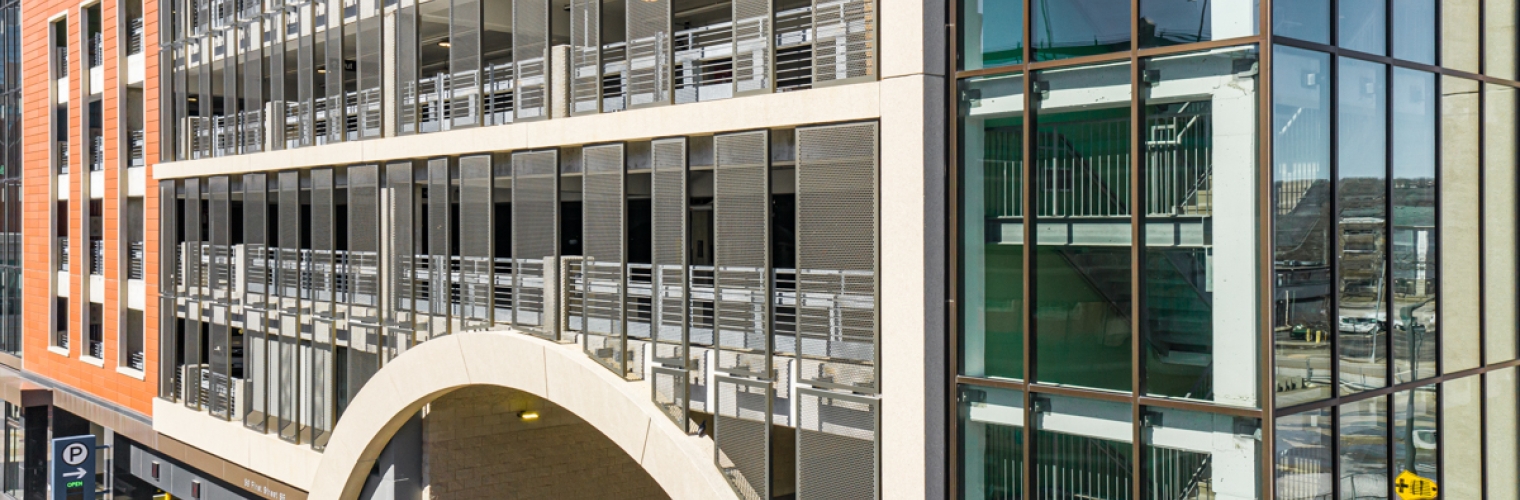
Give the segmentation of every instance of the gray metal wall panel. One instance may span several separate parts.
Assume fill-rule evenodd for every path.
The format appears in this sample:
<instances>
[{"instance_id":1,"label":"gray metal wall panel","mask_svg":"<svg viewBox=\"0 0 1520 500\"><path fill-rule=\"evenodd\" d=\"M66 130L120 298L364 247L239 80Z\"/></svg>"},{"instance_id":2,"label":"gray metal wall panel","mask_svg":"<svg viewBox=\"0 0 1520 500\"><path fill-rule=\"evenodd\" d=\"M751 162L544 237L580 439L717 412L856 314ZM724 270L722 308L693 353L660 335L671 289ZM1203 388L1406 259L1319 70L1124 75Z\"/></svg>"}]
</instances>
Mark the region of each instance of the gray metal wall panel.
<instances>
[{"instance_id":1,"label":"gray metal wall panel","mask_svg":"<svg viewBox=\"0 0 1520 500\"><path fill-rule=\"evenodd\" d=\"M813 71L812 80L815 87L852 81L874 79L876 75L877 31L877 14L875 2L868 0L813 0Z\"/></svg>"},{"instance_id":2,"label":"gray metal wall panel","mask_svg":"<svg viewBox=\"0 0 1520 500\"><path fill-rule=\"evenodd\" d=\"M376 138L381 136L383 128L382 61L383 48L382 31L382 18L379 14L359 19L356 36L357 46L357 67L358 71L357 86L357 133L360 138Z\"/></svg>"},{"instance_id":3,"label":"gray metal wall panel","mask_svg":"<svg viewBox=\"0 0 1520 500\"><path fill-rule=\"evenodd\" d=\"M628 77L626 93L629 108L668 104L671 98L671 88L673 75L672 60L673 48L671 0L627 0L626 5L626 18Z\"/></svg>"},{"instance_id":4,"label":"gray metal wall panel","mask_svg":"<svg viewBox=\"0 0 1520 500\"><path fill-rule=\"evenodd\" d=\"M268 143L274 150L283 149L286 143L285 124L286 117L285 109L286 99L283 78L271 78L269 88L270 115L265 123L272 124L266 132L270 136ZM286 16L285 9L281 8L267 14L264 18L271 36L269 53L266 57L270 75L286 75L284 60L286 52L285 39Z\"/></svg>"},{"instance_id":5,"label":"gray metal wall panel","mask_svg":"<svg viewBox=\"0 0 1520 500\"><path fill-rule=\"evenodd\" d=\"M198 302L205 299L203 283L202 251L204 240L202 233L202 208L201 179L191 178L183 181L185 186L184 211L184 238L185 242L184 259L184 271L187 295L191 301Z\"/></svg>"},{"instance_id":6,"label":"gray metal wall panel","mask_svg":"<svg viewBox=\"0 0 1520 500\"><path fill-rule=\"evenodd\" d=\"M494 225L493 182L492 158L488 155L465 156L459 160L460 182L459 202L460 210L460 264L461 322L464 329L470 330L490 328L492 322L492 285L493 251L492 238Z\"/></svg>"},{"instance_id":7,"label":"gray metal wall panel","mask_svg":"<svg viewBox=\"0 0 1520 500\"><path fill-rule=\"evenodd\" d=\"M687 383L688 375L687 370L656 366L651 368L649 378L651 386L652 401L682 430L688 429L689 387Z\"/></svg>"},{"instance_id":8,"label":"gray metal wall panel","mask_svg":"<svg viewBox=\"0 0 1520 500\"><path fill-rule=\"evenodd\" d=\"M852 499L880 498L880 400L800 387L798 410L799 415L796 436L797 459L796 464L797 498Z\"/></svg>"},{"instance_id":9,"label":"gray metal wall panel","mask_svg":"<svg viewBox=\"0 0 1520 500\"><path fill-rule=\"evenodd\" d=\"M267 320L269 278L271 274L266 244L268 229L266 221L268 206L266 193L267 181L265 173L251 173L243 175L243 232L245 281L244 286L244 385L245 413L241 416L245 425L261 432L265 430L267 407L266 399L268 383L266 337L264 324Z\"/></svg>"},{"instance_id":10,"label":"gray metal wall panel","mask_svg":"<svg viewBox=\"0 0 1520 500\"><path fill-rule=\"evenodd\" d=\"M398 111L395 117L397 135L416 134L421 108L418 84L417 50L419 42L418 33L417 6L406 6L397 10L395 32L397 52L394 60L396 81L393 86Z\"/></svg>"},{"instance_id":11,"label":"gray metal wall panel","mask_svg":"<svg viewBox=\"0 0 1520 500\"><path fill-rule=\"evenodd\" d=\"M414 213L417 202L413 163L409 162L399 162L386 165L386 193L389 198L385 205L384 220L388 221L388 268L385 274L388 280L386 292L389 298L385 307L388 349L403 351L412 346L414 337L416 301L415 281L418 250L414 241L414 236L417 230Z\"/></svg>"},{"instance_id":12,"label":"gray metal wall panel","mask_svg":"<svg viewBox=\"0 0 1520 500\"><path fill-rule=\"evenodd\" d=\"M550 11L547 0L513 0L513 58L515 66L515 92L516 120L545 118L548 114L549 60Z\"/></svg>"},{"instance_id":13,"label":"gray metal wall panel","mask_svg":"<svg viewBox=\"0 0 1520 500\"><path fill-rule=\"evenodd\" d=\"M734 58L733 67L735 95L740 95L770 92L774 84L772 76L773 70L773 20L772 4L770 0L732 0Z\"/></svg>"},{"instance_id":14,"label":"gray metal wall panel","mask_svg":"<svg viewBox=\"0 0 1520 500\"><path fill-rule=\"evenodd\" d=\"M797 128L796 220L797 262L797 288L801 302L797 308L798 349L802 380L817 385L872 392L878 389L877 348L878 194L877 123L864 123Z\"/></svg>"},{"instance_id":15,"label":"gray metal wall panel","mask_svg":"<svg viewBox=\"0 0 1520 500\"><path fill-rule=\"evenodd\" d=\"M179 242L178 199L176 188L178 181L174 179L159 180L160 234L158 249L160 259L158 284L160 301L159 350L159 396L174 401L178 399L175 389L176 360L172 353L177 353L177 317L175 299L177 295L175 289L179 274Z\"/></svg>"},{"instance_id":16,"label":"gray metal wall panel","mask_svg":"<svg viewBox=\"0 0 1520 500\"><path fill-rule=\"evenodd\" d=\"M583 332L587 335L585 346L587 353L620 376L627 376L629 371L625 308L626 278L626 208L624 146L619 144L584 147L582 157L584 169L583 181L582 222L583 257L582 266Z\"/></svg>"},{"instance_id":17,"label":"gray metal wall panel","mask_svg":"<svg viewBox=\"0 0 1520 500\"><path fill-rule=\"evenodd\" d=\"M654 311L651 328L654 343L654 361L665 365L684 368L687 364L689 291L687 281L687 255L689 196L688 191L687 146L685 138L654 140L652 146L652 260L654 279Z\"/></svg>"},{"instance_id":18,"label":"gray metal wall panel","mask_svg":"<svg viewBox=\"0 0 1520 500\"><path fill-rule=\"evenodd\" d=\"M428 160L427 211L429 264L427 269L429 280L427 299L429 318L428 334L432 336L443 335L449 333L452 299L452 251L450 243L452 189L449 159L440 158Z\"/></svg>"},{"instance_id":19,"label":"gray metal wall panel","mask_svg":"<svg viewBox=\"0 0 1520 500\"><path fill-rule=\"evenodd\" d=\"M769 359L774 346L770 331L770 211L769 132L764 130L715 136L715 167L714 181L715 283L714 343L719 349L718 369L770 380L772 367Z\"/></svg>"},{"instance_id":20,"label":"gray metal wall panel","mask_svg":"<svg viewBox=\"0 0 1520 500\"><path fill-rule=\"evenodd\" d=\"M318 63L326 69L320 76L324 78L325 96L318 96L325 99L324 109L326 128L326 143L336 143L346 140L346 129L345 80L348 73L345 69L345 62L343 0L325 0L314 4L314 8L325 9L326 13L323 17L326 27L324 34L325 40L322 61Z\"/></svg>"},{"instance_id":21,"label":"gray metal wall panel","mask_svg":"<svg viewBox=\"0 0 1520 500\"><path fill-rule=\"evenodd\" d=\"M548 266L557 266L559 233L558 212L559 201L558 150L513 153L511 161L513 165L512 254L515 278L514 293L514 325L556 341L554 332L546 331L545 326L551 324L543 315L555 312L556 308L544 301L548 296L546 286L558 286L546 282L547 277L555 275L546 273Z\"/></svg>"},{"instance_id":22,"label":"gray metal wall panel","mask_svg":"<svg viewBox=\"0 0 1520 500\"><path fill-rule=\"evenodd\" d=\"M771 389L768 383L720 376L716 380L716 409L714 416L715 463L730 483L739 497L748 500L770 499L771 465L771 422L772 408Z\"/></svg>"},{"instance_id":23,"label":"gray metal wall panel","mask_svg":"<svg viewBox=\"0 0 1520 500\"><path fill-rule=\"evenodd\" d=\"M450 118L453 127L463 127L474 126L480 124L481 50L481 28L482 8L480 0L453 0L450 9L451 18L449 47L451 80L449 86L451 99Z\"/></svg>"},{"instance_id":24,"label":"gray metal wall panel","mask_svg":"<svg viewBox=\"0 0 1520 500\"><path fill-rule=\"evenodd\" d=\"M570 65L571 70L570 93L570 105L572 114L593 114L600 111L602 88L601 63L601 0L570 0Z\"/></svg>"}]
</instances>

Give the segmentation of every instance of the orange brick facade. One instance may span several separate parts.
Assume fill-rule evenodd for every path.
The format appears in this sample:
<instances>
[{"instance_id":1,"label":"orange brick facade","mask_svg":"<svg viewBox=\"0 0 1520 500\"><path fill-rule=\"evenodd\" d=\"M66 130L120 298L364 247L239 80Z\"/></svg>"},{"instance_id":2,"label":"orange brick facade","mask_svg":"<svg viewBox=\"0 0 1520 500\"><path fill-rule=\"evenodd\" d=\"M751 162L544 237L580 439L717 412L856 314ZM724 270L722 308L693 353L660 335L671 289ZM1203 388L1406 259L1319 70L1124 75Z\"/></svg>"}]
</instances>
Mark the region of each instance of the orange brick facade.
<instances>
[{"instance_id":1,"label":"orange brick facade","mask_svg":"<svg viewBox=\"0 0 1520 500\"><path fill-rule=\"evenodd\" d=\"M23 304L23 368L145 414L150 414L157 384L157 275L158 212L156 183L152 181L152 165L158 161L158 114L145 110L145 175L143 230L146 253L144 260L144 373L117 370L125 365L121 339L127 320L127 255L123 212L127 209L127 145L123 139L120 110L124 109L127 35L118 28L123 5L116 0L98 2L104 52L101 127L105 145L102 213L104 249L103 326L104 357L102 367L83 359L86 332L85 313L89 307L89 194L86 190L88 144L87 131L82 128L89 100L79 95L88 73L78 64L86 55L81 23L86 6L70 0L22 0L23 158L24 249ZM54 102L51 83L50 28L59 19L66 19L70 93L68 107L70 159L68 184L53 186L57 177L51 152ZM71 340L68 354L50 346L55 331L54 316L58 258L53 246L57 230L55 224L69 224L70 264L67 277L70 292L67 326ZM146 0L143 5L144 110L158 109L158 3ZM58 214L56 190L69 192L68 214Z\"/></svg>"}]
</instances>

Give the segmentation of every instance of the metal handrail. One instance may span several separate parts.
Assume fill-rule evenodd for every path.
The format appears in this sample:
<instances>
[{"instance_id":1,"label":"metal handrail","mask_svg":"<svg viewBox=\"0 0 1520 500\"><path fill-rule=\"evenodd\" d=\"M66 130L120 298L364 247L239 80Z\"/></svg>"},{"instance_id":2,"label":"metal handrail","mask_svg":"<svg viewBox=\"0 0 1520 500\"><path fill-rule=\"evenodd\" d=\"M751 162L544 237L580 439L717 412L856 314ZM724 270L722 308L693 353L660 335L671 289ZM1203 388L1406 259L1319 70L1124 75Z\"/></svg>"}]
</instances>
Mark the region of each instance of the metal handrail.
<instances>
[{"instance_id":1,"label":"metal handrail","mask_svg":"<svg viewBox=\"0 0 1520 500\"><path fill-rule=\"evenodd\" d=\"M144 279L145 275L145 243L140 241L130 242L128 249L128 279Z\"/></svg>"},{"instance_id":2,"label":"metal handrail","mask_svg":"<svg viewBox=\"0 0 1520 500\"><path fill-rule=\"evenodd\" d=\"M69 271L70 255L69 237L57 237L58 251L59 271Z\"/></svg>"},{"instance_id":3,"label":"metal handrail","mask_svg":"<svg viewBox=\"0 0 1520 500\"><path fill-rule=\"evenodd\" d=\"M93 275L103 275L105 253L104 250L104 241L99 239L92 239L90 242L91 251L90 272Z\"/></svg>"},{"instance_id":4,"label":"metal handrail","mask_svg":"<svg viewBox=\"0 0 1520 500\"><path fill-rule=\"evenodd\" d=\"M136 55L142 53L142 43L144 32L144 22L142 17L138 17L128 20L128 30L127 49L128 55Z\"/></svg>"}]
</instances>

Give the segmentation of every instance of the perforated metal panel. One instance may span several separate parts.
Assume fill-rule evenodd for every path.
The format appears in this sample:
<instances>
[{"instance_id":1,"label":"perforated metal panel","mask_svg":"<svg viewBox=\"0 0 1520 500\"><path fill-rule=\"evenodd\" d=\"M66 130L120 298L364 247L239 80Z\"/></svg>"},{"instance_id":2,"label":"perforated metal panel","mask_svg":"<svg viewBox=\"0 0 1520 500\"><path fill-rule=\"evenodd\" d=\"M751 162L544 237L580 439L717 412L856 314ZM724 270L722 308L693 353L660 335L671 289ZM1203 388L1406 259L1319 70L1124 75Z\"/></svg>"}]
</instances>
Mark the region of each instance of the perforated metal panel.
<instances>
[{"instance_id":1,"label":"perforated metal panel","mask_svg":"<svg viewBox=\"0 0 1520 500\"><path fill-rule=\"evenodd\" d=\"M315 36L311 31L312 17L311 8L299 8L292 11L291 21L297 23L300 35L297 41L297 112L298 134L294 143L299 147L312 145L316 137L315 92L316 63L315 58Z\"/></svg>"},{"instance_id":2,"label":"perforated metal panel","mask_svg":"<svg viewBox=\"0 0 1520 500\"><path fill-rule=\"evenodd\" d=\"M733 19L733 69L735 94L740 95L770 92L773 86L772 74L773 70L772 38L773 26L772 4L770 0L734 0L731 2Z\"/></svg>"},{"instance_id":3,"label":"perforated metal panel","mask_svg":"<svg viewBox=\"0 0 1520 500\"><path fill-rule=\"evenodd\" d=\"M581 285L586 353L621 376L626 376L630 370L624 303L626 288L625 271L626 209L624 148L622 144L585 147L582 157L584 165L582 217L583 261Z\"/></svg>"},{"instance_id":4,"label":"perforated metal panel","mask_svg":"<svg viewBox=\"0 0 1520 500\"><path fill-rule=\"evenodd\" d=\"M450 244L452 187L449 161L446 157L428 161L427 204L427 241L430 258L426 270L428 282L428 334L432 336L443 335L449 333L452 300L453 270L452 248Z\"/></svg>"},{"instance_id":5,"label":"perforated metal panel","mask_svg":"<svg viewBox=\"0 0 1520 500\"><path fill-rule=\"evenodd\" d=\"M385 204L384 220L390 225L387 229L388 257L386 270L388 299L385 306L387 335L387 345L392 349L403 351L413 345L418 292L416 288L418 257L419 252L414 241L417 229L414 215L417 203L413 164L409 162L394 162L386 165L385 190L388 200Z\"/></svg>"},{"instance_id":6,"label":"perforated metal panel","mask_svg":"<svg viewBox=\"0 0 1520 500\"><path fill-rule=\"evenodd\" d=\"M348 168L348 246L343 271L347 285L348 318L347 355L343 384L336 387L335 416L340 416L346 405L381 366L380 323L381 265L380 240L381 230L379 204L379 165L362 165Z\"/></svg>"},{"instance_id":7,"label":"perforated metal panel","mask_svg":"<svg viewBox=\"0 0 1520 500\"><path fill-rule=\"evenodd\" d=\"M268 380L266 328L268 300L267 293L272 275L266 245L268 230L266 219L268 208L266 193L267 179L265 173L252 173L243 175L243 265L245 269L243 290L244 344L244 376L242 396L245 400L243 420L244 425L262 432L266 427L268 409L266 400Z\"/></svg>"},{"instance_id":8,"label":"perforated metal panel","mask_svg":"<svg viewBox=\"0 0 1520 500\"><path fill-rule=\"evenodd\" d=\"M716 396L714 418L715 463L741 499L752 500L770 499L770 455L772 402L770 385L764 382L720 376L716 378Z\"/></svg>"},{"instance_id":9,"label":"perforated metal panel","mask_svg":"<svg viewBox=\"0 0 1520 500\"><path fill-rule=\"evenodd\" d=\"M301 386L302 376L302 367L307 364L301 362L300 347L297 337L303 326L297 315L281 313L279 317L279 330L282 334L279 346L277 380L275 395L278 401L277 416L277 428L280 439L298 443L302 426L300 422L300 395L303 391Z\"/></svg>"},{"instance_id":10,"label":"perforated metal panel","mask_svg":"<svg viewBox=\"0 0 1520 500\"><path fill-rule=\"evenodd\" d=\"M177 353L177 328L178 322L175 297L179 295L176 290L176 282L180 273L179 258L181 245L179 241L180 227L177 215L178 210L177 179L159 180L160 229L158 250L160 259L158 285L160 300L159 353ZM159 396L174 401L179 399L175 386L177 369L175 356L159 356Z\"/></svg>"},{"instance_id":11,"label":"perforated metal panel","mask_svg":"<svg viewBox=\"0 0 1520 500\"><path fill-rule=\"evenodd\" d=\"M319 168L309 171L311 185L309 217L310 227L309 278L307 282L310 289L311 312L314 317L329 320L336 319L334 303L336 290L334 223L335 213L333 188L334 184L334 172L332 168Z\"/></svg>"},{"instance_id":12,"label":"perforated metal panel","mask_svg":"<svg viewBox=\"0 0 1520 500\"><path fill-rule=\"evenodd\" d=\"M873 79L877 73L877 15L875 2L867 0L814 0L813 30L815 34L813 53L813 86L823 86L865 79Z\"/></svg>"},{"instance_id":13,"label":"perforated metal panel","mask_svg":"<svg viewBox=\"0 0 1520 500\"><path fill-rule=\"evenodd\" d=\"M797 128L796 220L798 305L796 309L801 379L811 384L871 392L877 389L878 332L877 293L878 192L877 123L865 123Z\"/></svg>"},{"instance_id":14,"label":"perforated metal panel","mask_svg":"<svg viewBox=\"0 0 1520 500\"><path fill-rule=\"evenodd\" d=\"M764 379L770 379L772 342L770 334L769 267L770 199L768 131L755 131L716 136L714 141L716 166L714 181L715 279L714 344L719 348L717 365L721 372L750 375Z\"/></svg>"},{"instance_id":15,"label":"perforated metal panel","mask_svg":"<svg viewBox=\"0 0 1520 500\"><path fill-rule=\"evenodd\" d=\"M321 97L320 115L325 127L325 143L334 143L346 140L348 106L346 102L345 81L348 73L345 69L345 62L343 0L327 0L315 4L316 8L325 10L324 53L319 55L322 59L318 64L322 66L325 72L317 75L324 79L325 95Z\"/></svg>"},{"instance_id":16,"label":"perforated metal panel","mask_svg":"<svg viewBox=\"0 0 1520 500\"><path fill-rule=\"evenodd\" d=\"M277 278L280 310L285 313L300 314L301 305L298 300L301 296L302 274L305 270L300 254L301 245L300 188L300 173L296 171L287 171L278 173L279 192L278 197L278 256L279 266ZM287 336L294 335L282 329L282 334Z\"/></svg>"},{"instance_id":17,"label":"perforated metal panel","mask_svg":"<svg viewBox=\"0 0 1520 500\"><path fill-rule=\"evenodd\" d=\"M269 27L271 37L269 54L267 58L271 80L269 87L270 91L270 126L267 132L272 149L284 149L286 142L285 124L287 120L286 111L286 95L282 77L277 79L272 75L285 75L286 71L284 62L286 53L285 31L286 18L284 9L277 9L266 16L266 22Z\"/></svg>"},{"instance_id":18,"label":"perforated metal panel","mask_svg":"<svg viewBox=\"0 0 1520 500\"><path fill-rule=\"evenodd\" d=\"M481 48L480 38L482 13L480 0L453 0L450 12L451 18L449 47L451 79L449 83L450 106L449 111L451 126L456 127L474 126L480 124ZM514 39L521 35L514 34Z\"/></svg>"},{"instance_id":19,"label":"perforated metal panel","mask_svg":"<svg viewBox=\"0 0 1520 500\"><path fill-rule=\"evenodd\" d=\"M797 463L797 497L847 500L880 498L879 479L880 449L879 440L880 400L807 388L798 388L798 422L796 434Z\"/></svg>"},{"instance_id":20,"label":"perforated metal panel","mask_svg":"<svg viewBox=\"0 0 1520 500\"><path fill-rule=\"evenodd\" d=\"M672 62L673 50L671 0L627 0L626 5L627 60L628 78L626 91L629 108L666 104L670 102L673 73Z\"/></svg>"},{"instance_id":21,"label":"perforated metal panel","mask_svg":"<svg viewBox=\"0 0 1520 500\"><path fill-rule=\"evenodd\" d=\"M242 46L239 57L242 61L243 86L241 90L244 112L242 120L243 132L241 151L245 153L264 151L264 125L265 113L263 89L264 83L264 58L262 38L265 31L259 18L243 24L241 36Z\"/></svg>"},{"instance_id":22,"label":"perforated metal panel","mask_svg":"<svg viewBox=\"0 0 1520 500\"><path fill-rule=\"evenodd\" d=\"M460 214L460 265L461 323L465 330L487 329L492 325L493 263L493 179L492 159L489 155L466 156L459 160L460 184L459 196Z\"/></svg>"},{"instance_id":23,"label":"perforated metal panel","mask_svg":"<svg viewBox=\"0 0 1520 500\"><path fill-rule=\"evenodd\" d=\"M683 369L676 369L656 366L651 368L651 372L649 378L652 391L652 401L682 430L687 430L689 397L687 380L690 375Z\"/></svg>"},{"instance_id":24,"label":"perforated metal panel","mask_svg":"<svg viewBox=\"0 0 1520 500\"><path fill-rule=\"evenodd\" d=\"M547 0L513 0L513 58L515 66L515 103L517 120L538 119L546 117L548 113L548 58L550 26L549 5Z\"/></svg>"},{"instance_id":25,"label":"perforated metal panel","mask_svg":"<svg viewBox=\"0 0 1520 500\"><path fill-rule=\"evenodd\" d=\"M557 338L553 331L544 328L549 322L545 315L556 310L545 302L547 286L554 286L546 282L546 267L557 266L559 232L557 212L559 203L558 186L558 150L513 153L512 158L513 171L512 252L516 282L513 290L514 306L514 325L525 330L553 340Z\"/></svg>"},{"instance_id":26,"label":"perforated metal panel","mask_svg":"<svg viewBox=\"0 0 1520 500\"><path fill-rule=\"evenodd\" d=\"M359 19L357 34L357 67L358 71L357 104L357 133L360 138L375 138L381 136L383 127L382 62L383 45L382 34L382 18L376 14Z\"/></svg>"},{"instance_id":27,"label":"perforated metal panel","mask_svg":"<svg viewBox=\"0 0 1520 500\"><path fill-rule=\"evenodd\" d=\"M688 193L687 146L685 138L654 140L652 146L652 258L654 286L652 325L653 351L654 361L668 366L687 367L688 333L687 234L689 197Z\"/></svg>"},{"instance_id":28,"label":"perforated metal panel","mask_svg":"<svg viewBox=\"0 0 1520 500\"><path fill-rule=\"evenodd\" d=\"M570 100L571 112L577 115L598 113L600 109L602 84L601 69L601 0L570 0L570 28L571 32L570 51Z\"/></svg>"},{"instance_id":29,"label":"perforated metal panel","mask_svg":"<svg viewBox=\"0 0 1520 500\"><path fill-rule=\"evenodd\" d=\"M213 319L209 325L207 339L207 361L210 378L205 385L208 401L204 402L212 415L226 419L231 417L228 401L231 395L230 378L231 356L229 332L226 319L230 302L231 286L231 272L229 199L230 195L228 176L215 176L208 179L209 200L208 229L210 234L209 259L211 298L212 303L208 305Z\"/></svg>"},{"instance_id":30,"label":"perforated metal panel","mask_svg":"<svg viewBox=\"0 0 1520 500\"><path fill-rule=\"evenodd\" d=\"M183 262L187 296L191 301L198 302L207 299L203 285L203 246L205 242L202 233L202 206L201 179L192 178L183 180L185 186L184 209L184 234L185 246Z\"/></svg>"},{"instance_id":31,"label":"perforated metal panel","mask_svg":"<svg viewBox=\"0 0 1520 500\"><path fill-rule=\"evenodd\" d=\"M396 56L394 60L396 81L393 86L397 112L394 118L396 125L395 129L400 136L416 133L421 103L419 94L417 61L418 33L417 6L406 6L397 10L395 16Z\"/></svg>"}]
</instances>

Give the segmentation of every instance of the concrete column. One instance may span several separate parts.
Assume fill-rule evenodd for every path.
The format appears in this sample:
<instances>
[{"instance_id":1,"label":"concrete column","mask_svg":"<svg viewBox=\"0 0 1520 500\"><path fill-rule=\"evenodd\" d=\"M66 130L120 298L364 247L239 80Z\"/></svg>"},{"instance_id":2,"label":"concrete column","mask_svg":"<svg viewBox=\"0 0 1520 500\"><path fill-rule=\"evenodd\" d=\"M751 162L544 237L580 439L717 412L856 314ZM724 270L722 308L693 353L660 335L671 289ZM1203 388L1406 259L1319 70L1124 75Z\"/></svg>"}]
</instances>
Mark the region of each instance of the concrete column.
<instances>
[{"instance_id":1,"label":"concrete column","mask_svg":"<svg viewBox=\"0 0 1520 500\"><path fill-rule=\"evenodd\" d=\"M1229 84L1217 87L1211 98L1213 107L1212 152L1213 249L1207 259L1213 295L1213 360L1212 365L1215 400L1222 404L1237 406L1255 406L1258 399L1258 370L1254 369L1258 360L1258 253L1262 251L1258 244L1258 229L1268 214L1258 214L1257 115L1258 102L1254 79L1237 78L1220 71L1220 78Z\"/></svg>"}]
</instances>

